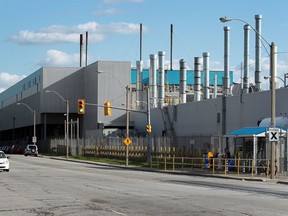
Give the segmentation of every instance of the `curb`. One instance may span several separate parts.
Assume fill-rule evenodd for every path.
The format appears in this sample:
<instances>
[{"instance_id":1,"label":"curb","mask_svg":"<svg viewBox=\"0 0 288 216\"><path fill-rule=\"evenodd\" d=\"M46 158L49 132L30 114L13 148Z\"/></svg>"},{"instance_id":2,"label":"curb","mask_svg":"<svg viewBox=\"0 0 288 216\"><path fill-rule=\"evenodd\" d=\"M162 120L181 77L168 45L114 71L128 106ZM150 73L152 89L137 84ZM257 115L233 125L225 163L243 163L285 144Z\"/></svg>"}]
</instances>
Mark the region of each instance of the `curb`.
<instances>
[{"instance_id":1,"label":"curb","mask_svg":"<svg viewBox=\"0 0 288 216\"><path fill-rule=\"evenodd\" d=\"M235 180L246 181L270 182L273 182L277 184L284 184L288 185L288 179L287 177L287 181L280 180L274 179L275 180L264 178L254 178L248 177L234 176L236 177L231 176L217 175L201 173L186 172L178 171L172 171L158 170L150 168L130 166L127 167L122 165L118 165L103 163L98 162L88 161L73 159L69 159L57 157L46 156L42 156L40 157L56 160L60 160L78 163L90 164L102 166L112 167L124 169L134 170L148 172L155 172L168 174L179 175L202 176L214 178L218 178Z\"/></svg>"}]
</instances>

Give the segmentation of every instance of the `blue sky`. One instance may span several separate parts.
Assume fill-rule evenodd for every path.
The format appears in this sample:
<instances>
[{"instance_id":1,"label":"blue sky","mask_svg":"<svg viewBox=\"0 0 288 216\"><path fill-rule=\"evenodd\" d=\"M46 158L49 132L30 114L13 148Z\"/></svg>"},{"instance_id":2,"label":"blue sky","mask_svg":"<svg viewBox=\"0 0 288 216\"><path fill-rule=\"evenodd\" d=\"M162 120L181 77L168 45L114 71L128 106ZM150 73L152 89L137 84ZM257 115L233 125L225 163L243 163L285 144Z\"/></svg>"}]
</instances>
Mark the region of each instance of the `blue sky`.
<instances>
[{"instance_id":1,"label":"blue sky","mask_svg":"<svg viewBox=\"0 0 288 216\"><path fill-rule=\"evenodd\" d=\"M174 26L173 57L173 68L178 70L178 63L180 59L185 59L189 68L193 69L193 57L201 57L203 52L210 52L210 70L223 70L224 42L223 26L230 26L230 69L234 71L234 80L240 82L240 66L243 61L243 27L244 23L234 21L223 24L218 19L223 16L243 19L255 27L255 21L254 17L257 13L262 15L262 35L269 42L275 42L278 47L278 76L282 78L284 73L288 72L288 12L288 0L267 1L263 0L179 0L8 0L1 0L0 19L1 30L0 37L0 91L2 91L29 74L44 66L58 67L65 66L79 66L79 35L89 31L88 64L98 60L129 60L134 67L139 57L139 23L143 24L143 55L144 67L149 64L149 54L156 54L160 51L166 51L167 67L170 59L170 23ZM250 34L250 82L254 82L255 34L251 29ZM269 76L269 61L267 52L262 47L262 76ZM268 86L268 81L263 80L263 86Z\"/></svg>"}]
</instances>

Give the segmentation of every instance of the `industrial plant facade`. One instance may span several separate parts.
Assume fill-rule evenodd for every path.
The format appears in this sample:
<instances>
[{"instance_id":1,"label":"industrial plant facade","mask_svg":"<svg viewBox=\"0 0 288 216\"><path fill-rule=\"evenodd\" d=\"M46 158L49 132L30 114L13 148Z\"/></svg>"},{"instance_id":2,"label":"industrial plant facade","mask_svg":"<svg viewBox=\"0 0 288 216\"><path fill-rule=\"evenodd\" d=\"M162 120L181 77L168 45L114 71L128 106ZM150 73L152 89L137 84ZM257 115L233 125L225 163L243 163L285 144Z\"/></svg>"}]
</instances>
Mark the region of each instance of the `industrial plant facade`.
<instances>
[{"instance_id":1,"label":"industrial plant facade","mask_svg":"<svg viewBox=\"0 0 288 216\"><path fill-rule=\"evenodd\" d=\"M9 143L31 143L33 135L33 110L36 114L36 131L37 143L42 143L50 139L57 138L63 139L65 135L65 124L67 108L67 100L69 105L69 120L71 124L79 119L80 138L91 138L102 137L113 131L120 137L125 135L127 123L125 107L127 107L127 87L129 91L128 107L131 109L143 112L130 112L130 118L129 122L130 136L145 136L147 120L146 110L147 100L147 90L151 91L151 83L145 85L145 78L142 77L142 96L140 97L137 85L133 79L134 75L130 62L110 61L98 61L85 67L77 68L42 68L32 74L0 94L1 107L0 118L1 145ZM168 82L168 89L164 86L165 96L163 104L159 104L159 94L154 92L155 96L150 98L151 114L152 136L161 136L173 137L173 145L185 147L222 153L228 148L235 153L238 145L234 140L224 135L244 127L258 127L260 120L271 117L271 109L270 91L264 91L235 95L226 95L218 92L217 97L213 97L213 89L223 89L220 83L214 84L208 83L211 89L209 97L204 100L202 96L195 101L195 83L191 83L192 89L187 87L190 81L183 83L179 75L179 82ZM282 99L288 96L288 88L281 88L276 90L276 117L286 119L288 102ZM112 116L104 116L103 106L106 101L110 101L112 106L121 109L112 109ZM77 99L85 99L85 115L77 114ZM167 97L177 99L177 102L171 105L166 101ZM186 89L185 103L180 94L181 90ZM216 72L219 80L223 80L223 71ZM286 149L284 141L281 143L282 149ZM201 94L204 86L200 80ZM195 79L195 72L188 71ZM158 87L154 89L159 90L158 79L156 83ZM197 157L202 153L197 151ZM157 103L152 105L153 100Z\"/></svg>"}]
</instances>

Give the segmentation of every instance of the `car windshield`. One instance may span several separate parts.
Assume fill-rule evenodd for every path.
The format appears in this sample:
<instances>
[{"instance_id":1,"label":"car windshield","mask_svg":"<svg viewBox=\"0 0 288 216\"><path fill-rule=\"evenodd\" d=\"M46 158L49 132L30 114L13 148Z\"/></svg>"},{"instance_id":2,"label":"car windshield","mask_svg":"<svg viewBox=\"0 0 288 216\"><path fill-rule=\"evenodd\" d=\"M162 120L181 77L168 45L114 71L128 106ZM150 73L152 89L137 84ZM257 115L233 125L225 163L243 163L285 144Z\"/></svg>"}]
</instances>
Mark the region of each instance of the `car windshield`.
<instances>
[{"instance_id":1,"label":"car windshield","mask_svg":"<svg viewBox=\"0 0 288 216\"><path fill-rule=\"evenodd\" d=\"M0 158L6 158L6 155L5 154L1 152L0 154Z\"/></svg>"}]
</instances>

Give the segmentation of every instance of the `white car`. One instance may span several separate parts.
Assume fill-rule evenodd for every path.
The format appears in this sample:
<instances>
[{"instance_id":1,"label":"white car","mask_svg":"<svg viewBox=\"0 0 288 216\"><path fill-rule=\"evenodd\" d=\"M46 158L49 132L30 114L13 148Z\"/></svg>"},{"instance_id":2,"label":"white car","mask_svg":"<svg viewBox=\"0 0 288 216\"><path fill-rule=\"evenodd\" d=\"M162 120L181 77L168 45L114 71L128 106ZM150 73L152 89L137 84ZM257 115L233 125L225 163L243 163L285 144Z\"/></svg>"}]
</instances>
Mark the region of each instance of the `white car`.
<instances>
[{"instance_id":1,"label":"white car","mask_svg":"<svg viewBox=\"0 0 288 216\"><path fill-rule=\"evenodd\" d=\"M9 172L10 165L9 162L8 158L3 151L0 151L0 170L4 170L3 171Z\"/></svg>"}]
</instances>

